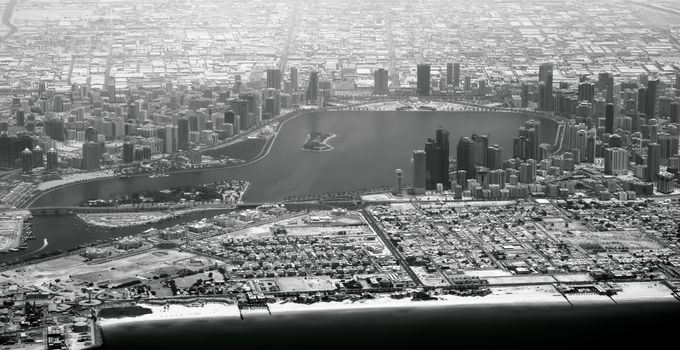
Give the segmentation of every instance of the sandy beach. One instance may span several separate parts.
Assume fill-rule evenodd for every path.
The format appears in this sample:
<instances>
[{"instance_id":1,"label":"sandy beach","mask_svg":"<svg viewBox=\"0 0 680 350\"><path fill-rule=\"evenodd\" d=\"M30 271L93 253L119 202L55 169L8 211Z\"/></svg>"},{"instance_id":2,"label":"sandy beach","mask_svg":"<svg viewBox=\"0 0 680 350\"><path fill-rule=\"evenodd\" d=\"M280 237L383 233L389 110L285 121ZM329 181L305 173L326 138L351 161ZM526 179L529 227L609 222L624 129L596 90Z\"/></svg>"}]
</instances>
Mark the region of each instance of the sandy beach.
<instances>
[{"instance_id":1,"label":"sandy beach","mask_svg":"<svg viewBox=\"0 0 680 350\"><path fill-rule=\"evenodd\" d=\"M614 300L606 296L594 295L569 295L569 301L551 286L523 286L521 287L502 287L492 288L492 294L483 297L477 296L466 297L450 295L440 295L438 300L420 301L413 301L409 298L399 299L394 299L387 295L382 295L372 299L367 299L354 302L349 301L337 302L319 302L311 304L302 304L291 302L279 302L268 304L270 310L273 315L281 313L343 311L388 308L480 307L525 306L583 306L606 303L614 305ZM218 303L206 303L200 306L169 305L167 308L157 305L142 304L137 305L153 310L151 314L135 317L130 317L114 319L101 319L99 325L106 326L127 323L165 320L226 317L240 317L237 306ZM654 282L632 282L619 285L622 289L618 296L612 297L618 301L632 302L672 302L677 301L671 294L670 290L660 283ZM244 312L246 318L249 312Z\"/></svg>"}]
</instances>

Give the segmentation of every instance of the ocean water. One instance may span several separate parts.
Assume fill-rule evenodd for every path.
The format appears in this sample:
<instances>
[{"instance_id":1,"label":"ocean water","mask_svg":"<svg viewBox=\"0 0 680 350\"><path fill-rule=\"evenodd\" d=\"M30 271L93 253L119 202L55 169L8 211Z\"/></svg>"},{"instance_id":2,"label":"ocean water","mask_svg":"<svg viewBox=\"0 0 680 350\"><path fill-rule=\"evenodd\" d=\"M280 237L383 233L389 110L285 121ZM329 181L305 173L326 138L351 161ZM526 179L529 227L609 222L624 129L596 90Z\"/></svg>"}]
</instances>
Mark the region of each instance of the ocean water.
<instances>
[{"instance_id":1,"label":"ocean water","mask_svg":"<svg viewBox=\"0 0 680 350\"><path fill-rule=\"evenodd\" d=\"M554 348L590 349L596 346L604 349L627 348L636 343L648 348L668 342L678 344L677 336L680 323L680 303L637 303L639 304L571 306L481 306L383 309L288 313L269 315L249 315L243 320L232 318L162 321L106 326L103 330L104 345L100 349L379 349L408 347L413 349L530 348L549 349Z\"/></svg>"}]
</instances>

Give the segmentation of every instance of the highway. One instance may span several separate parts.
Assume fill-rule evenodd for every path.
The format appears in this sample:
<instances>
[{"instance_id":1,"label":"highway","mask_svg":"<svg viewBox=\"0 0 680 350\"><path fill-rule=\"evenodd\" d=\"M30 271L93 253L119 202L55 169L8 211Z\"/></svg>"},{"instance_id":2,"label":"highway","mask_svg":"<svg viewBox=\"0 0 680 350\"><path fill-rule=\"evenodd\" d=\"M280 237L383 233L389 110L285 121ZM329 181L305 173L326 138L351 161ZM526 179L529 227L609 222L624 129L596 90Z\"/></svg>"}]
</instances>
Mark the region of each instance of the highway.
<instances>
[{"instance_id":1,"label":"highway","mask_svg":"<svg viewBox=\"0 0 680 350\"><path fill-rule=\"evenodd\" d=\"M402 267L409 275L419 288L425 285L422 281L407 263L405 258L401 252L396 248L382 230L380 225L373 217L365 207L362 211L365 218L366 218L367 222L372 229L378 236L390 251L397 259Z\"/></svg>"},{"instance_id":2,"label":"highway","mask_svg":"<svg viewBox=\"0 0 680 350\"><path fill-rule=\"evenodd\" d=\"M2 19L2 23L9 28L9 32L0 38L0 42L4 41L16 33L18 29L12 22L11 24L11 19L14 10L19 0L10 0L7 4L4 11Z\"/></svg>"}]
</instances>

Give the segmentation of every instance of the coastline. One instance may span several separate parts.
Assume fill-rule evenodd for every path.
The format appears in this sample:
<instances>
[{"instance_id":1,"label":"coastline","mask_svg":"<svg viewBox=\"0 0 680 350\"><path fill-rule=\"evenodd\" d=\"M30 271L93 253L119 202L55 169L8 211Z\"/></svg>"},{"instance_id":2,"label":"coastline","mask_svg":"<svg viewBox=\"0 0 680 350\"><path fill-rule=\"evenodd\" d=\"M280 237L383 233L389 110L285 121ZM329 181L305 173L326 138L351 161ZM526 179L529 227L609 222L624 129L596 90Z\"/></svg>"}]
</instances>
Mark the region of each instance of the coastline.
<instances>
[{"instance_id":1,"label":"coastline","mask_svg":"<svg viewBox=\"0 0 680 350\"><path fill-rule=\"evenodd\" d=\"M380 295L373 299L364 299L352 302L348 301L317 302L310 304L303 304L291 302L275 302L267 305L272 315L331 312L361 311L387 309L442 308L484 308L507 307L587 307L591 305L608 305L629 304L674 303L679 301L670 294L664 295L660 293L661 289L648 288L652 285L657 286L661 283L647 282L629 282L620 284L624 290L622 295L618 297L615 294L612 298L601 295L574 295L567 298L551 286L499 287L493 287L494 293L486 296L466 296L442 295L436 300L414 301L409 298L394 299L387 295ZM212 302L208 299L199 306L189 306L170 304L166 310L160 305L141 303L136 305L151 309L153 313L142 316L107 319L102 319L97 323L102 327L142 322L222 318L237 318L241 315L237 305ZM243 316L248 317L249 311L245 311ZM639 293L647 288L649 293ZM265 316L265 311L255 311Z\"/></svg>"},{"instance_id":2,"label":"coastline","mask_svg":"<svg viewBox=\"0 0 680 350\"><path fill-rule=\"evenodd\" d=\"M321 143L324 147L323 149L314 149L308 148L307 149L306 144L312 140L311 135L312 134L308 135L308 139L302 147L302 150L309 152L328 152L334 150L332 146L328 144L328 141L337 136L337 135L330 133L332 134L327 134L327 135Z\"/></svg>"},{"instance_id":3,"label":"coastline","mask_svg":"<svg viewBox=\"0 0 680 350\"><path fill-rule=\"evenodd\" d=\"M266 158L270 153L277 138L280 131L287 122L309 114L324 112L324 110L305 110L284 119L278 123L272 136L268 139L260 153L252 159L243 163L232 165L219 165L200 168L182 169L165 172L169 175L196 172L205 172L220 171L226 169L234 169L254 164ZM88 182L103 181L115 179L115 176L90 179L86 179L57 186L47 189L30 197L21 207L28 208L33 207L38 200L51 192ZM559 120L551 119L549 116L533 114L526 111L495 110L493 111L445 111L423 111L433 113L466 113L470 112L499 113L506 114L508 113L520 115L527 118L545 119L559 124ZM353 111L347 110L327 110L326 112L350 113ZM149 174L135 174L130 177L130 179L141 177L147 177ZM382 111L376 112L389 112L388 110ZM457 102L449 102L455 104Z\"/></svg>"}]
</instances>

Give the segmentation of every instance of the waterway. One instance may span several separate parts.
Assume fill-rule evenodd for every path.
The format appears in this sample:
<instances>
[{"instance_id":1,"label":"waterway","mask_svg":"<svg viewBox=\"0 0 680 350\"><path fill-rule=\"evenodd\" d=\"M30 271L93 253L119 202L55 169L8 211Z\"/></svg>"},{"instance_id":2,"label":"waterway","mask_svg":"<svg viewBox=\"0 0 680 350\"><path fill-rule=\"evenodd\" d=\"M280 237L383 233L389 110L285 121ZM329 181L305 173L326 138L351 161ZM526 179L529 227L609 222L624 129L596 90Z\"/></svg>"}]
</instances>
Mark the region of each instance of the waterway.
<instances>
[{"instance_id":1,"label":"waterway","mask_svg":"<svg viewBox=\"0 0 680 350\"><path fill-rule=\"evenodd\" d=\"M522 114L482 112L382 112L328 112L304 114L283 124L267 156L253 163L233 168L219 168L172 174L167 177L151 179L144 176L121 179L103 179L70 185L50 191L33 203L32 207L76 206L84 200L95 198L107 198L118 195L135 193L144 190L159 190L177 186L202 184L233 179L249 180L252 185L244 197L245 202L262 202L279 201L290 195L321 193L390 186L394 183L394 169L403 168L406 183L412 182L412 150L423 148L426 138L434 136L436 128L443 127L450 131L451 155L455 157L455 146L459 138L474 133L489 134L491 144L497 143L503 147L503 157L512 157L512 140L521 124L531 118ZM26 251L0 255L0 262L31 256L41 247L44 238L50 243L41 253L64 250L89 242L139 233L148 228L184 222L211 215L203 213L184 216L159 225L147 225L133 228L109 229L89 226L72 216L34 217L33 232L37 239L29 242ZM306 140L311 128L338 135L328 141L334 149L328 152L306 152L301 147ZM557 127L556 122L546 119L541 122L541 142L553 143Z\"/></svg>"},{"instance_id":2,"label":"waterway","mask_svg":"<svg viewBox=\"0 0 680 350\"><path fill-rule=\"evenodd\" d=\"M144 177L136 177L125 179L107 179L77 184L52 191L41 197L33 203L32 207L76 206L83 200L95 198L108 198L115 195L135 193L144 190L158 190L175 186L190 185L235 179L249 180L251 187L244 197L245 202L264 202L279 201L290 195L313 194L389 186L393 185L395 168L404 169L405 183L412 182L412 150L423 149L426 139L434 136L437 126L450 130L451 154L455 157L455 146L459 138L474 133L489 134L491 144L497 143L503 147L503 157L512 157L512 138L517 136L517 129L522 122L531 118L521 114L482 112L324 112L303 115L287 122L283 125L267 156L259 161L241 167L208 169L172 174L168 177L152 179ZM329 152L305 152L301 147L306 140L313 123L322 132L336 134L328 143L335 149ZM553 143L557 127L554 121L542 120L541 142Z\"/></svg>"},{"instance_id":3,"label":"waterway","mask_svg":"<svg viewBox=\"0 0 680 350\"><path fill-rule=\"evenodd\" d=\"M230 348L266 349L399 349L405 348L422 349L434 348L443 349L568 348L627 348L639 343L649 350L673 340L677 331L673 329L680 314L680 303L647 304L560 306L498 306L409 308L297 313L247 316L243 321L237 318L227 318L162 321L107 326L103 328L104 349L207 349Z\"/></svg>"},{"instance_id":4,"label":"waterway","mask_svg":"<svg viewBox=\"0 0 680 350\"><path fill-rule=\"evenodd\" d=\"M8 252L0 254L0 262L7 262L47 253L54 252L58 250L67 251L84 243L139 234L150 228L164 228L187 222L215 216L226 211L224 210L211 210L204 212L197 212L184 215L161 222L131 227L109 229L104 227L90 226L74 215L52 216L37 216L32 219L32 231L36 239L27 241L27 249L19 252ZM43 248L45 238L49 243Z\"/></svg>"}]
</instances>

